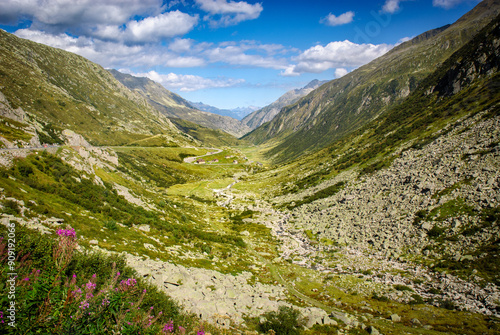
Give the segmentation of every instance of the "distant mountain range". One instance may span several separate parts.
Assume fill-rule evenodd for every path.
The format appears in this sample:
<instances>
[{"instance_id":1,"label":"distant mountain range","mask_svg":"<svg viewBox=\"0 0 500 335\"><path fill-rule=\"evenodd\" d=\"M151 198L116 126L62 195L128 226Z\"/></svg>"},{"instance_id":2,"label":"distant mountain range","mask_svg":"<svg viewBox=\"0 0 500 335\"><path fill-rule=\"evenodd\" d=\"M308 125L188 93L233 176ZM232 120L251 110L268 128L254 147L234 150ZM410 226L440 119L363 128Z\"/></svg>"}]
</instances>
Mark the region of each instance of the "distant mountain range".
<instances>
[{"instance_id":1,"label":"distant mountain range","mask_svg":"<svg viewBox=\"0 0 500 335\"><path fill-rule=\"evenodd\" d=\"M125 86L147 99L149 103L161 112L168 117L182 120L194 123L198 125L216 130L221 130L236 137L241 137L264 123L273 119L283 107L293 103L328 81L313 80L303 88L291 90L287 92L277 100L264 108L260 108L255 106L241 107L230 109L222 109L200 102L191 102L172 92L166 89L160 84L155 82L148 78L142 77L136 77L113 69L108 71ZM179 124L177 121L173 123Z\"/></svg>"},{"instance_id":2,"label":"distant mountain range","mask_svg":"<svg viewBox=\"0 0 500 335\"><path fill-rule=\"evenodd\" d=\"M248 126L252 129L254 129L267 122L272 120L280 111L282 108L295 102L299 99L308 94L320 86L328 82L329 81L325 81L313 80L303 88L290 90L283 95L274 102L267 106L261 109L257 110L243 118L242 122Z\"/></svg>"},{"instance_id":3,"label":"distant mountain range","mask_svg":"<svg viewBox=\"0 0 500 335\"><path fill-rule=\"evenodd\" d=\"M124 85L145 98L149 103L166 116L189 121L208 128L221 130L236 137L241 137L251 129L234 118L227 116L215 114L211 112L202 111L198 109L189 102L178 95L167 90L160 84L155 82L148 78L141 77L137 77L114 70L109 70L112 75Z\"/></svg>"},{"instance_id":4,"label":"distant mountain range","mask_svg":"<svg viewBox=\"0 0 500 335\"><path fill-rule=\"evenodd\" d=\"M224 116L228 116L236 119L241 121L244 117L253 112L259 109L261 107L252 106L244 107L240 107L232 109L220 109L216 107L205 104L201 102L189 102L193 107L199 110L207 112Z\"/></svg>"}]
</instances>

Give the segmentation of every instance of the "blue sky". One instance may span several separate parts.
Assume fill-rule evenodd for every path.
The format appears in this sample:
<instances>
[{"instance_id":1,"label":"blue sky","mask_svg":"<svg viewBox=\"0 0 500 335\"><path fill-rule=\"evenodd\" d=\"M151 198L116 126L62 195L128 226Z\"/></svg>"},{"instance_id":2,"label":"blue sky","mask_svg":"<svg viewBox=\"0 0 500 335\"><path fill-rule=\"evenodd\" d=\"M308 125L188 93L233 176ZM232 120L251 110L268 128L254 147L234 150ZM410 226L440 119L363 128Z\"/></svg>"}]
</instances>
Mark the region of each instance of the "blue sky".
<instances>
[{"instance_id":1,"label":"blue sky","mask_svg":"<svg viewBox=\"0 0 500 335\"><path fill-rule=\"evenodd\" d=\"M312 79L333 80L385 53L395 45L426 31L455 21L477 4L480 0L424 0L326 1L263 0L259 1L203 0L178 0L174 1L142 0L1 0L0 5L0 28L24 38L77 53L107 68L114 68L130 74L149 77L190 101L201 102L221 108L264 106L272 102L288 90L305 86Z\"/></svg>"}]
</instances>

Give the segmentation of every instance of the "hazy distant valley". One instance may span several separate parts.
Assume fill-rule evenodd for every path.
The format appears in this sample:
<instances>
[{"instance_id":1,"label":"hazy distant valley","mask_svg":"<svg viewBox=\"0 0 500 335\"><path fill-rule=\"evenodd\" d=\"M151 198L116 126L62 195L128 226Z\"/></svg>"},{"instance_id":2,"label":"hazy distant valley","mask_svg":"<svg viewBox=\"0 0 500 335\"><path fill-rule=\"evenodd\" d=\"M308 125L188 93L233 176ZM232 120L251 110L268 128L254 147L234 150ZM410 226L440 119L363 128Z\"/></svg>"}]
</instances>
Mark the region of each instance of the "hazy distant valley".
<instances>
[{"instance_id":1,"label":"hazy distant valley","mask_svg":"<svg viewBox=\"0 0 500 335\"><path fill-rule=\"evenodd\" d=\"M326 82L317 81L288 92L271 105L233 117L214 114L149 80L106 69L77 55L26 40L0 30L0 180L1 236L6 237L12 224L17 228L18 295L23 297L17 313L24 333L91 333L156 334L183 333L244 334L273 333L280 334L498 334L500 330L500 26L499 1L486 0L453 24L424 33L401 44L377 59L340 78ZM2 239L2 285L8 277L8 244ZM131 314L128 297L146 311ZM66 241L77 242L65 262ZM12 332L6 324L0 324L2 332ZM78 296L74 284L83 288ZM3 297L2 308L9 302Z\"/></svg>"}]
</instances>

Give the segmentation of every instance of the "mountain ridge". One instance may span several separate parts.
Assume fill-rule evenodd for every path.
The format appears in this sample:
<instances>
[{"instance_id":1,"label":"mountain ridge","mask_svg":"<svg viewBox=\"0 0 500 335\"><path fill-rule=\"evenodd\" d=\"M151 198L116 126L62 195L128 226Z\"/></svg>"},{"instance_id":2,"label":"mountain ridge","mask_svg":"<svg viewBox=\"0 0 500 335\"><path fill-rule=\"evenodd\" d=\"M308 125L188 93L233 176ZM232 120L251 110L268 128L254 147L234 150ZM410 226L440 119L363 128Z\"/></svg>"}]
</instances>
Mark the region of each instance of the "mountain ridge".
<instances>
[{"instance_id":1,"label":"mountain ridge","mask_svg":"<svg viewBox=\"0 0 500 335\"><path fill-rule=\"evenodd\" d=\"M256 144L264 144L271 148L266 152L267 157L277 162L284 162L325 146L385 112L388 106L403 101L434 68L445 60L468 41L498 13L500 6L500 0L485 0L468 13L451 25L429 31L418 36L416 40L404 42L379 58L340 78L327 83L294 104L286 107L272 120L243 137Z\"/></svg>"},{"instance_id":2,"label":"mountain ridge","mask_svg":"<svg viewBox=\"0 0 500 335\"><path fill-rule=\"evenodd\" d=\"M167 118L155 109L144 99L124 86L102 67L78 55L20 38L0 30L0 91L5 98L4 109L18 110L24 117L26 121L32 122L38 133L52 136L54 141L62 141L61 131L65 129L70 129L82 135L93 144L106 145L123 145L135 140L142 139L155 135L165 136L165 144L176 142L184 145L196 143L193 139L187 140Z\"/></svg>"},{"instance_id":3,"label":"mountain ridge","mask_svg":"<svg viewBox=\"0 0 500 335\"><path fill-rule=\"evenodd\" d=\"M158 83L148 78L142 77L137 77L114 70L109 70L112 75L123 84L143 97L154 107L166 116L183 119L211 129L219 129L228 133L236 137L240 137L249 131L248 127L232 117L219 115L203 111L197 109L188 101L176 94L171 92Z\"/></svg>"},{"instance_id":4,"label":"mountain ridge","mask_svg":"<svg viewBox=\"0 0 500 335\"><path fill-rule=\"evenodd\" d=\"M249 114L260 108L253 106L243 107L239 107L231 109L222 109L206 104L202 102L190 102L193 106L200 110L224 116L228 116L236 119L240 121Z\"/></svg>"}]
</instances>

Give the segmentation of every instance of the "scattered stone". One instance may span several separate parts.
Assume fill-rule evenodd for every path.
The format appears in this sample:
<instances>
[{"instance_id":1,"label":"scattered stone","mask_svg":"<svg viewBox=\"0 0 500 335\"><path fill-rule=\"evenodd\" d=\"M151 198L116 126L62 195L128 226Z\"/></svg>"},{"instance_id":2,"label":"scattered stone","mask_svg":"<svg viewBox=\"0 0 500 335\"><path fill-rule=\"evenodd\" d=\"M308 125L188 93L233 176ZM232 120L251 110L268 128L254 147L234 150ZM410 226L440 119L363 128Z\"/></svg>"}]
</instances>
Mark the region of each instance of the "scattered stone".
<instances>
[{"instance_id":1,"label":"scattered stone","mask_svg":"<svg viewBox=\"0 0 500 335\"><path fill-rule=\"evenodd\" d=\"M155 251L156 252L157 250L155 246L151 244L147 243L145 243L143 244L145 248L151 251Z\"/></svg>"},{"instance_id":2,"label":"scattered stone","mask_svg":"<svg viewBox=\"0 0 500 335\"><path fill-rule=\"evenodd\" d=\"M145 232L150 232L150 226L147 224L140 224L142 225L134 226L138 229Z\"/></svg>"},{"instance_id":3,"label":"scattered stone","mask_svg":"<svg viewBox=\"0 0 500 335\"><path fill-rule=\"evenodd\" d=\"M414 319L411 319L411 323L417 326L420 326L421 324L420 320L416 318L412 318Z\"/></svg>"},{"instance_id":4,"label":"scattered stone","mask_svg":"<svg viewBox=\"0 0 500 335\"><path fill-rule=\"evenodd\" d=\"M325 316L323 319L323 324L326 325L331 325L336 326L339 324L334 320L329 317L330 316Z\"/></svg>"},{"instance_id":5,"label":"scattered stone","mask_svg":"<svg viewBox=\"0 0 500 335\"><path fill-rule=\"evenodd\" d=\"M366 329L369 334L374 335L380 335L379 331L373 326L370 326Z\"/></svg>"}]
</instances>

